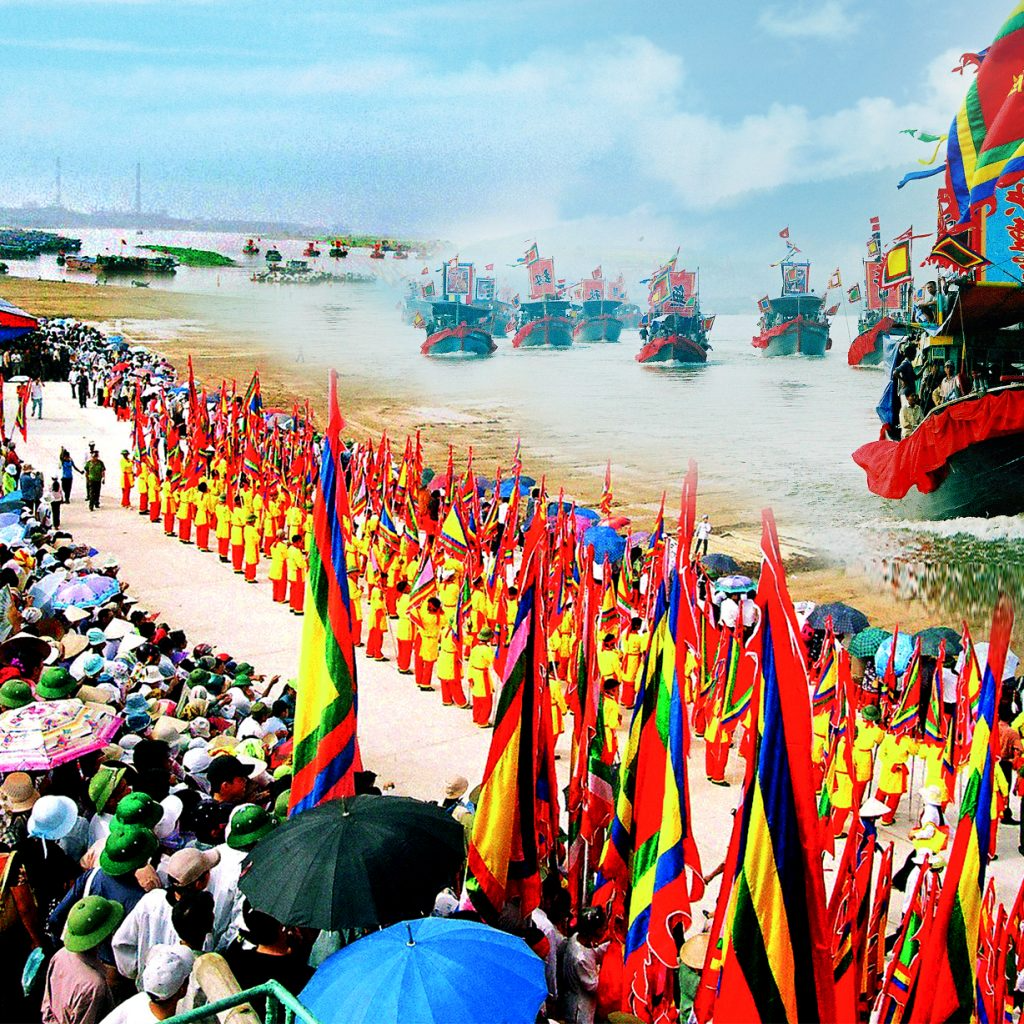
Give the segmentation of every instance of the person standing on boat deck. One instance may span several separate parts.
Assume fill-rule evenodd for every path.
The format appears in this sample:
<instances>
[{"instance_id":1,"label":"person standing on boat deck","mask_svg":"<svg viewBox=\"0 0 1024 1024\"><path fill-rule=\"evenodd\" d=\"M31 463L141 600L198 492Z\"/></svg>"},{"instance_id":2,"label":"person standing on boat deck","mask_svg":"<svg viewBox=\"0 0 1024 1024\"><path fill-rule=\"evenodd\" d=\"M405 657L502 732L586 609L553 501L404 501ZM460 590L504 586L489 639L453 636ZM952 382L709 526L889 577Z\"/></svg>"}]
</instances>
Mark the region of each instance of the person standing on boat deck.
<instances>
[{"instance_id":1,"label":"person standing on boat deck","mask_svg":"<svg viewBox=\"0 0 1024 1024\"><path fill-rule=\"evenodd\" d=\"M934 393L941 383L942 377L942 367L940 361L932 359L929 363L922 376L920 384L920 393L922 404L922 412L926 414L937 404Z\"/></svg>"},{"instance_id":2,"label":"person standing on boat deck","mask_svg":"<svg viewBox=\"0 0 1024 1024\"><path fill-rule=\"evenodd\" d=\"M695 540L694 555L697 556L698 554L702 557L708 553L709 538L712 532L712 527L708 515L704 514L697 526L695 532Z\"/></svg>"},{"instance_id":3,"label":"person standing on boat deck","mask_svg":"<svg viewBox=\"0 0 1024 1024\"><path fill-rule=\"evenodd\" d=\"M903 357L893 369L891 379L893 399L891 405L890 436L896 438L900 436L900 425L899 418L902 407L905 403L905 396L910 393L916 393L917 387L917 379L914 364L918 350L915 342L909 342L903 351Z\"/></svg>"},{"instance_id":4,"label":"person standing on boat deck","mask_svg":"<svg viewBox=\"0 0 1024 1024\"><path fill-rule=\"evenodd\" d=\"M906 396L906 402L902 407L899 414L899 420L902 439L907 439L923 421L924 415L919 402L918 397L915 393L911 392Z\"/></svg>"},{"instance_id":5,"label":"person standing on boat deck","mask_svg":"<svg viewBox=\"0 0 1024 1024\"><path fill-rule=\"evenodd\" d=\"M958 378L956 374L954 364L950 361L945 362L945 375L939 387L942 401L943 403L948 402L961 397L960 387Z\"/></svg>"}]
</instances>

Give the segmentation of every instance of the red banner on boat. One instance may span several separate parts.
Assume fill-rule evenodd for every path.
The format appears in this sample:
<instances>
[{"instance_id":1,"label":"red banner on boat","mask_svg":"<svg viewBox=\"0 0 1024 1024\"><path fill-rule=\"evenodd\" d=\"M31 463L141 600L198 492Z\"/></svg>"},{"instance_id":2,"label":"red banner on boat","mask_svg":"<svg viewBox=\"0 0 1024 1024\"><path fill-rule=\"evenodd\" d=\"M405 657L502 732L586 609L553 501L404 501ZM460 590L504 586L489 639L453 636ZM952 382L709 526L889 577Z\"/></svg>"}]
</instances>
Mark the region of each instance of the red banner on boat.
<instances>
[{"instance_id":1,"label":"red banner on boat","mask_svg":"<svg viewBox=\"0 0 1024 1024\"><path fill-rule=\"evenodd\" d=\"M590 278L580 282L579 289L582 300L599 300L604 298L606 281L600 278Z\"/></svg>"},{"instance_id":2,"label":"red banner on boat","mask_svg":"<svg viewBox=\"0 0 1024 1024\"><path fill-rule=\"evenodd\" d=\"M889 289L882 286L882 273L884 265L882 261L865 261L865 275L867 290L867 309L874 310L880 310L884 308L895 308L898 303L894 293L895 289Z\"/></svg>"},{"instance_id":3,"label":"red banner on boat","mask_svg":"<svg viewBox=\"0 0 1024 1024\"><path fill-rule=\"evenodd\" d=\"M898 442L882 439L863 445L853 453L853 460L866 471L869 490L876 494L891 499L902 499L915 485L921 493L930 493L938 489L948 474L948 460L953 455L981 442L1024 432L1024 389L1014 389L992 392L951 403L930 414L909 438Z\"/></svg>"},{"instance_id":4,"label":"red banner on boat","mask_svg":"<svg viewBox=\"0 0 1024 1024\"><path fill-rule=\"evenodd\" d=\"M556 291L554 268L552 258L536 259L530 266L528 271L530 279L530 291L531 299L536 299L549 295L555 295Z\"/></svg>"}]
</instances>

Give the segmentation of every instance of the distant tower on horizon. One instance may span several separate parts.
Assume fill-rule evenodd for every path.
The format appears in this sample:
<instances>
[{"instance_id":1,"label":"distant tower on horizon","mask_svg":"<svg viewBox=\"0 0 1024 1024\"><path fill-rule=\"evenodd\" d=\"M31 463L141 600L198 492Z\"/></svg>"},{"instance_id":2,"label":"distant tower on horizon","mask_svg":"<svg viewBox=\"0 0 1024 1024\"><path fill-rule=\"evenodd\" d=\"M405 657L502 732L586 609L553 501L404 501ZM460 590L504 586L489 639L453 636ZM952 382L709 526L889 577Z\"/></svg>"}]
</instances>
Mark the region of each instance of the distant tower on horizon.
<instances>
[{"instance_id":1,"label":"distant tower on horizon","mask_svg":"<svg viewBox=\"0 0 1024 1024\"><path fill-rule=\"evenodd\" d=\"M56 209L62 209L62 177L61 158L57 155L56 162L55 187L55 200L54 204Z\"/></svg>"},{"instance_id":2,"label":"distant tower on horizon","mask_svg":"<svg viewBox=\"0 0 1024 1024\"><path fill-rule=\"evenodd\" d=\"M142 213L141 182L141 162L136 162L135 185L135 204L134 211L136 216L140 217Z\"/></svg>"}]
</instances>

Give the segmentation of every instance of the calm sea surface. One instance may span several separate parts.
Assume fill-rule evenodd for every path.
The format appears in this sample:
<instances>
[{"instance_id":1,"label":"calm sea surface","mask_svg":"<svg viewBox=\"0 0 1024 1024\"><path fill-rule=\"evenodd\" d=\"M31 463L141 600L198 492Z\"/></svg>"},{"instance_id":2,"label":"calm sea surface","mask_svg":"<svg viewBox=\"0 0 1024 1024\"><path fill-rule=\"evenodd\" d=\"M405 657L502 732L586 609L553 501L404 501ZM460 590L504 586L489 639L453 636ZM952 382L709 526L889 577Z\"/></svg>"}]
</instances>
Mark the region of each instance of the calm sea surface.
<instances>
[{"instance_id":1,"label":"calm sea surface","mask_svg":"<svg viewBox=\"0 0 1024 1024\"><path fill-rule=\"evenodd\" d=\"M375 391L415 392L421 406L499 415L523 436L526 447L573 467L599 467L610 457L625 491L631 479L675 491L690 457L700 463L702 490L735 497L752 517L763 504L772 503L791 533L841 562L866 567L909 600L923 600L951 620L985 611L1001 587L1024 595L1024 517L989 521L959 520L932 527L902 523L899 508L871 495L849 453L879 433L873 409L884 381L880 371L849 369L844 356L856 324L839 319L832 327L833 349L825 359L763 359L750 346L756 316L718 316L712 333L713 353L706 367L670 369L643 368L633 359L640 343L636 332L624 332L620 345L581 345L567 351L514 351L505 339L490 360L454 362L427 359L418 354L423 333L404 324L397 309L409 278L419 284L423 261L371 261L362 250L342 262L324 258L310 262L325 270L374 273L376 283L311 286L254 285L248 278L265 260L239 256L245 237L224 234L87 230L65 231L83 239L82 253L133 252L133 245L151 242L211 249L239 258L240 267L216 270L181 267L173 278L152 278L150 288L239 297L229 305L231 323L213 324L279 346L285 355L336 368L350 379L372 381ZM88 281L90 276L64 272L50 255L31 262L8 261L12 275ZM650 266L621 267L635 296ZM499 267L499 283L524 288L523 271ZM300 258L304 242L279 242L283 258Z\"/></svg>"}]
</instances>

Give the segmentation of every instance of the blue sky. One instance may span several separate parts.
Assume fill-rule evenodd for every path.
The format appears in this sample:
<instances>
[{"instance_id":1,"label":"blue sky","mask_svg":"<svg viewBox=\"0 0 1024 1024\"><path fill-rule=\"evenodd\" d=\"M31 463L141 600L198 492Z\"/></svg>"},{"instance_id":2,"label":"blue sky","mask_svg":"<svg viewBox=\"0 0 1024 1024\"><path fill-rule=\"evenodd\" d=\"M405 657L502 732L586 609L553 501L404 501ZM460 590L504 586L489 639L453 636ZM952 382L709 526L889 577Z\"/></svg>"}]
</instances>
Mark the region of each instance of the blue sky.
<instances>
[{"instance_id":1,"label":"blue sky","mask_svg":"<svg viewBox=\"0 0 1024 1024\"><path fill-rule=\"evenodd\" d=\"M742 301L775 285L766 264L779 253L778 229L786 225L816 266L817 284L836 264L857 267L869 215L881 214L886 236L933 221L933 186L893 187L926 148L896 133L906 127L945 131L968 80L948 73L961 52L985 47L1012 6L1008 0L860 0L691 2L414 0L192 0L0 0L1 115L6 128L0 154L0 203L51 197L54 157L63 157L66 203L86 208L131 203L134 160L143 162L146 204L185 215L249 215L450 238L471 254L502 259L529 237L564 260L559 272L574 273L586 263L632 264L681 245L686 262L701 263L710 295Z\"/></svg>"}]
</instances>

